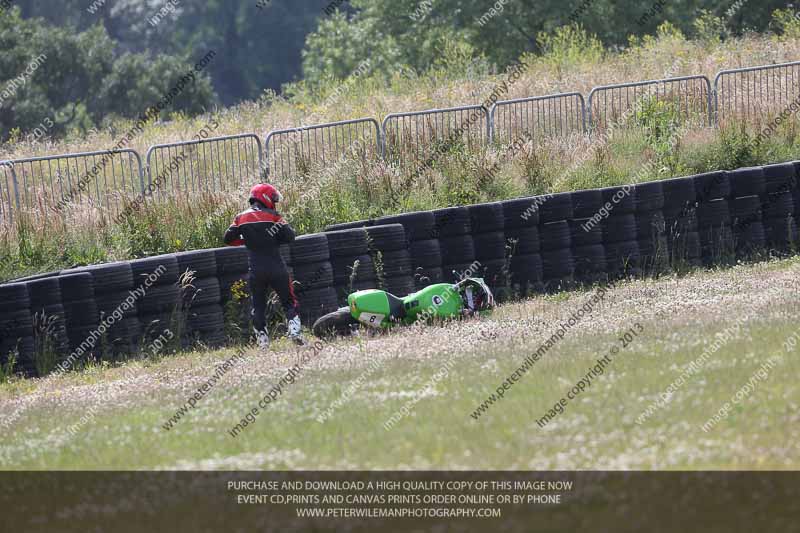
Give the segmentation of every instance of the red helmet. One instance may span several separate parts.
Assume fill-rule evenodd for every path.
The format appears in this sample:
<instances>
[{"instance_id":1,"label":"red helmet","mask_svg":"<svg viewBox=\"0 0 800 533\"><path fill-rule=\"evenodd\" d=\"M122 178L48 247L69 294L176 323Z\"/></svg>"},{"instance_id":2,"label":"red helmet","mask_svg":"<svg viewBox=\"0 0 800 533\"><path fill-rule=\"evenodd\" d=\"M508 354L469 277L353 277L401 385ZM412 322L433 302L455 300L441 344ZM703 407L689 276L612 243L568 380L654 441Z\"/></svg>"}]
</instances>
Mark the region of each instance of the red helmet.
<instances>
[{"instance_id":1,"label":"red helmet","mask_svg":"<svg viewBox=\"0 0 800 533\"><path fill-rule=\"evenodd\" d=\"M273 209L275 208L275 203L282 201L282 195L275 187L270 184L265 184L258 184L253 187L250 192L250 203L258 201L268 208Z\"/></svg>"}]
</instances>

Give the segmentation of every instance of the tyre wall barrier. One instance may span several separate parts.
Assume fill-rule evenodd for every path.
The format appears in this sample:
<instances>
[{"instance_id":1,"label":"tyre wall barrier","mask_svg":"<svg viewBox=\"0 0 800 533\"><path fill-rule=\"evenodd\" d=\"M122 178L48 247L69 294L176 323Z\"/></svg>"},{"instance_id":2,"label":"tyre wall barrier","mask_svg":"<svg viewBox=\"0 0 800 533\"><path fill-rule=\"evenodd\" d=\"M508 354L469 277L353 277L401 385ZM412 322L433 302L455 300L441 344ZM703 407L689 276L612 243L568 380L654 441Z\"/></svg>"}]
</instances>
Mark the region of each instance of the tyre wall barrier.
<instances>
[{"instance_id":1,"label":"tyre wall barrier","mask_svg":"<svg viewBox=\"0 0 800 533\"><path fill-rule=\"evenodd\" d=\"M588 282L602 282L607 280L607 262L603 240L603 228L599 220L593 219L604 205L603 194L600 188L573 192L571 196L573 211L573 218L569 220L572 251L575 267L574 275L576 280Z\"/></svg>"},{"instance_id":2,"label":"tyre wall barrier","mask_svg":"<svg viewBox=\"0 0 800 533\"><path fill-rule=\"evenodd\" d=\"M5 366L9 357L14 356L22 369L27 373L33 373L35 369L34 364L34 335L31 311L31 303L27 283L12 283L0 286L0 348L3 354L2 362Z\"/></svg>"},{"instance_id":3,"label":"tyre wall barrier","mask_svg":"<svg viewBox=\"0 0 800 533\"><path fill-rule=\"evenodd\" d=\"M368 282L362 284L360 288L374 288L381 285L394 294L408 294L415 291L414 270L411 252L407 243L405 228L400 224L385 224L381 223L364 229L367 236L369 255L372 259L377 285L373 283L370 287ZM342 301L344 305L344 300L351 290L345 290Z\"/></svg>"},{"instance_id":4,"label":"tyre wall barrier","mask_svg":"<svg viewBox=\"0 0 800 533\"><path fill-rule=\"evenodd\" d=\"M442 252L437 234L436 217L432 211L421 211L380 217L371 225L389 225L398 224L403 227L405 234L404 245L410 255L412 280L415 289L419 289L430 284L442 282L446 277L442 267L443 263ZM367 231L376 234L371 228Z\"/></svg>"},{"instance_id":5,"label":"tyre wall barrier","mask_svg":"<svg viewBox=\"0 0 800 533\"><path fill-rule=\"evenodd\" d=\"M59 277L47 277L29 281L27 285L30 299L30 307L35 341L41 339L45 332L55 352L69 352L69 339ZM35 373L36 368L35 361L23 361L21 366L26 372ZM36 348L36 341L33 346Z\"/></svg>"},{"instance_id":6,"label":"tyre wall barrier","mask_svg":"<svg viewBox=\"0 0 800 533\"><path fill-rule=\"evenodd\" d=\"M349 291L380 286L401 297L431 283L456 281L462 275L482 276L501 298L559 290L579 284L604 282L626 276L659 273L681 265L724 264L738 259L797 252L799 243L797 221L800 216L799 161L708 173L639 184L523 198L387 216L331 226L323 232L301 236L279 250L292 275L294 291L304 325L344 304ZM29 375L41 374L59 364L66 369L89 357L116 361L146 351L168 328L183 348L198 342L212 347L226 344L226 306L234 299L247 300L248 254L244 247L223 247L85 267L26 277L0 286L0 364L15 356L17 368Z\"/></svg>"},{"instance_id":7,"label":"tyre wall barrier","mask_svg":"<svg viewBox=\"0 0 800 533\"><path fill-rule=\"evenodd\" d=\"M332 282L337 294L337 302L342 302L346 295L349 286L361 288L361 283L375 283L376 275L374 262L369 252L369 246L366 232L361 228L354 228L328 232L327 236L332 270Z\"/></svg>"},{"instance_id":8,"label":"tyre wall barrier","mask_svg":"<svg viewBox=\"0 0 800 533\"><path fill-rule=\"evenodd\" d=\"M666 225L663 212L664 206L664 198L663 185L658 181L639 184L634 186L635 191L633 195L636 200L635 216L636 220L636 239L639 252L640 268L644 271L656 273L666 270L667 265L668 247L666 235Z\"/></svg>"},{"instance_id":9,"label":"tyre wall barrier","mask_svg":"<svg viewBox=\"0 0 800 533\"><path fill-rule=\"evenodd\" d=\"M541 251L541 242L539 226L539 202L541 198L530 197L510 200L501 202L504 214L504 231L510 257L509 270L507 281L510 286L518 287L519 292L526 294L543 291L543 267Z\"/></svg>"},{"instance_id":10,"label":"tyre wall barrier","mask_svg":"<svg viewBox=\"0 0 800 533\"><path fill-rule=\"evenodd\" d=\"M505 233L505 216L502 202L492 202L467 206L467 210L469 214L475 258L475 266L469 270L476 276L481 276L497 295L500 300L504 299L506 295L502 288L507 286L507 277L509 273L509 267L506 259L507 255Z\"/></svg>"},{"instance_id":11,"label":"tyre wall barrier","mask_svg":"<svg viewBox=\"0 0 800 533\"><path fill-rule=\"evenodd\" d=\"M95 293L93 276L87 272L71 272L62 274L58 276L70 351L80 351L87 356L97 356L100 349L99 336L100 317Z\"/></svg>"},{"instance_id":12,"label":"tyre wall barrier","mask_svg":"<svg viewBox=\"0 0 800 533\"><path fill-rule=\"evenodd\" d=\"M299 302L299 312L303 323L308 325L321 316L338 309L338 297L334 284L334 274L329 245L328 236L322 233L299 236L290 246L291 267L294 274L295 294Z\"/></svg>"},{"instance_id":13,"label":"tyre wall barrier","mask_svg":"<svg viewBox=\"0 0 800 533\"><path fill-rule=\"evenodd\" d=\"M200 340L207 346L216 347L224 345L226 340L224 330L225 323L222 303L221 282L217 275L216 255L214 250L198 250L175 254L178 266L178 271L182 277L179 284L181 288L179 307L184 314L180 317L185 325L182 329L180 341L182 346L189 346Z\"/></svg>"},{"instance_id":14,"label":"tyre wall barrier","mask_svg":"<svg viewBox=\"0 0 800 533\"><path fill-rule=\"evenodd\" d=\"M434 228L430 235L438 239L442 261L443 282L452 282L459 274L471 269L476 260L470 213L469 208L460 206L433 210L434 222Z\"/></svg>"},{"instance_id":15,"label":"tyre wall barrier","mask_svg":"<svg viewBox=\"0 0 800 533\"><path fill-rule=\"evenodd\" d=\"M681 263L698 266L701 260L700 241L696 211L697 193L694 180L682 178L677 178L661 181L664 197L664 205L663 210L668 248L668 264L675 265Z\"/></svg>"},{"instance_id":16,"label":"tyre wall barrier","mask_svg":"<svg viewBox=\"0 0 800 533\"><path fill-rule=\"evenodd\" d=\"M557 193L546 199L542 198L539 207L539 227L544 286L549 293L569 288L574 284L575 264L570 226L569 221L574 218L573 214L572 193Z\"/></svg>"}]
</instances>

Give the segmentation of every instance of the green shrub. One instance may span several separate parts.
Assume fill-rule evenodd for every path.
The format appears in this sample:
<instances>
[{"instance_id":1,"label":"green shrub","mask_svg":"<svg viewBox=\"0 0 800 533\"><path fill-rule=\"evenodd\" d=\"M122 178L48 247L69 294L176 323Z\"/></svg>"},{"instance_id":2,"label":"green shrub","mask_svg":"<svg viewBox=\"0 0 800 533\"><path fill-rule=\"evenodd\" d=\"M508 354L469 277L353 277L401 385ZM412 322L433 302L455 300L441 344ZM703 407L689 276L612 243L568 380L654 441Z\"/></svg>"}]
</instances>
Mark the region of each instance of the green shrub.
<instances>
[{"instance_id":1,"label":"green shrub","mask_svg":"<svg viewBox=\"0 0 800 533\"><path fill-rule=\"evenodd\" d=\"M776 31L785 39L796 39L800 38L800 13L791 7L774 11L772 15L772 28Z\"/></svg>"}]
</instances>

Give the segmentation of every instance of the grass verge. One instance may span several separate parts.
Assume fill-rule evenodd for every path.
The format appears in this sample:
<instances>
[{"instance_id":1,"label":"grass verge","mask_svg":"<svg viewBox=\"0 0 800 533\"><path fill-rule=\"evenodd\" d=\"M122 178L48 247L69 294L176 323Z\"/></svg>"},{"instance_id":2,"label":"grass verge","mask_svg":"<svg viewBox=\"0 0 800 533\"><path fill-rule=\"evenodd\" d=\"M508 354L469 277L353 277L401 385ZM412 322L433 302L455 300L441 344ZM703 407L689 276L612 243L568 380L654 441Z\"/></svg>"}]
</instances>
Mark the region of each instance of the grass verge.
<instances>
[{"instance_id":1,"label":"grass verge","mask_svg":"<svg viewBox=\"0 0 800 533\"><path fill-rule=\"evenodd\" d=\"M478 421L469 414L589 296L585 291L538 298L503 306L490 318L413 331L408 328L385 335L338 341L324 347L267 408L234 439L228 432L303 356L298 349L280 343L269 353L250 352L168 431L163 426L222 362L235 355L233 350L179 355L148 364L134 362L119 368L96 367L86 372L0 385L4 430L0 442L0 465L5 469L338 469L342 468L389 469L794 469L800 464L796 409L800 391L797 359L787 340L800 337L800 263L797 258L622 284L610 292L592 318L578 324ZM637 322L642 331L567 409L542 429L535 423ZM666 403L642 422L640 416L688 367L717 343L702 367L677 388ZM726 416L706 432L701 427L749 382L752 390L732 406ZM411 413L387 431L383 424L413 398ZM720 334L736 322L742 327L720 345ZM774 361L766 376L753 381L766 361ZM331 414L324 423L317 420L325 412Z\"/></svg>"},{"instance_id":2,"label":"grass verge","mask_svg":"<svg viewBox=\"0 0 800 533\"><path fill-rule=\"evenodd\" d=\"M505 146L472 148L456 143L417 176L415 172L426 158L411 159L403 169L372 157L349 160L340 165L308 168L300 175L275 180L287 199L281 209L301 233L316 231L329 224L399 212L664 178L704 171L800 159L797 116L785 121L774 135L761 144L753 140L770 117L721 129L678 129L671 109L647 107L607 138L576 136L526 144L511 161L504 160ZM249 183L229 192L168 195L164 202L147 201L141 211L114 225L112 216L90 205L76 204L64 209L64 216L28 216L11 228L0 228L0 281L66 267L221 245L221 236L235 212L244 208ZM540 56L526 55L521 58L526 70L505 96L511 98L577 90L587 95L591 87L605 84L692 74L714 75L719 69L791 61L800 55L800 42L795 31L720 40L718 35L700 33L691 41L667 23L653 36L632 40L629 47L619 52L603 51L592 38L556 40ZM506 76L465 57L462 64L446 62L426 73L392 78L365 77L342 93L336 81L323 88L297 84L286 99L273 96L214 113L215 136L254 130L263 137L267 130L362 116L384 117L389 111L425 109L482 102ZM0 147L0 158L9 159L31 156L105 149L127 125L121 124L91 135L36 143L12 142ZM189 139L211 118L174 116L172 121L149 125L133 146L143 154L150 145ZM333 93L335 105L325 107Z\"/></svg>"}]
</instances>

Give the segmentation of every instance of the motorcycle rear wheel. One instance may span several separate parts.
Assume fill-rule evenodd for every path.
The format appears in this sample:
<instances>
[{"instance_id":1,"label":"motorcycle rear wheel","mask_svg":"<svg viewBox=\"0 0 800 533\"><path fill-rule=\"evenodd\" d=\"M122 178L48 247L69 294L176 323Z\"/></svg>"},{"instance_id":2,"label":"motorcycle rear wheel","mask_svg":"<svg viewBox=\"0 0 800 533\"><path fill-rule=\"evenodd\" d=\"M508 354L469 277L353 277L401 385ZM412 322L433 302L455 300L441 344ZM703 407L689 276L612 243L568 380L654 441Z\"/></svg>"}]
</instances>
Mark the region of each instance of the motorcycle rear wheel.
<instances>
[{"instance_id":1,"label":"motorcycle rear wheel","mask_svg":"<svg viewBox=\"0 0 800 533\"><path fill-rule=\"evenodd\" d=\"M351 334L353 325L358 324L358 321L352 317L349 307L343 307L335 311L327 314L321 317L313 324L312 329L314 335L320 338L326 339L338 336L346 336Z\"/></svg>"}]
</instances>

